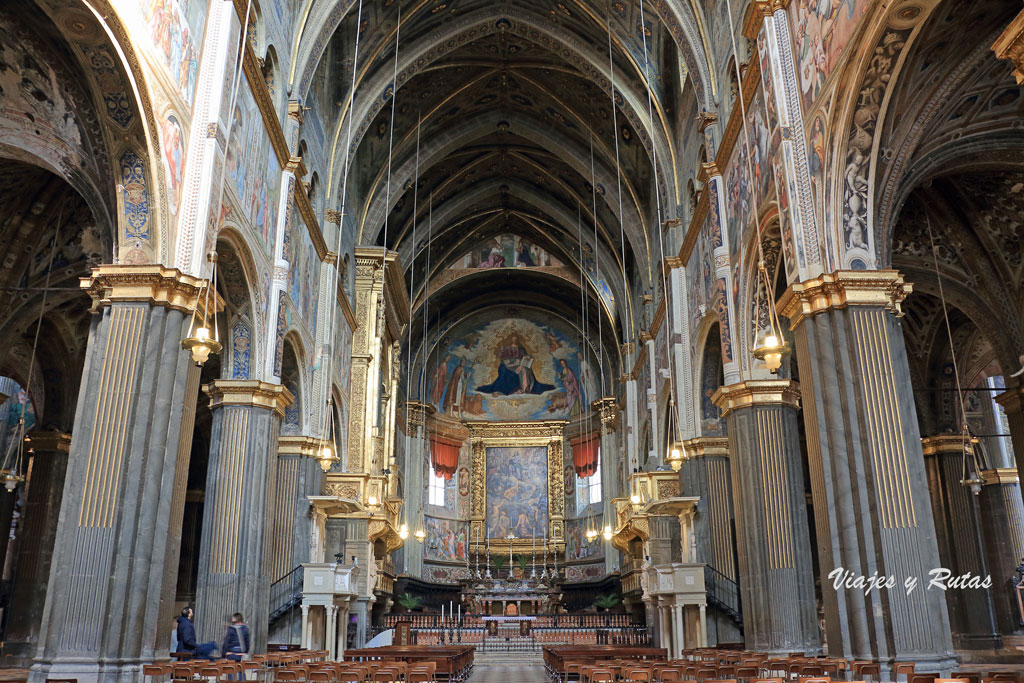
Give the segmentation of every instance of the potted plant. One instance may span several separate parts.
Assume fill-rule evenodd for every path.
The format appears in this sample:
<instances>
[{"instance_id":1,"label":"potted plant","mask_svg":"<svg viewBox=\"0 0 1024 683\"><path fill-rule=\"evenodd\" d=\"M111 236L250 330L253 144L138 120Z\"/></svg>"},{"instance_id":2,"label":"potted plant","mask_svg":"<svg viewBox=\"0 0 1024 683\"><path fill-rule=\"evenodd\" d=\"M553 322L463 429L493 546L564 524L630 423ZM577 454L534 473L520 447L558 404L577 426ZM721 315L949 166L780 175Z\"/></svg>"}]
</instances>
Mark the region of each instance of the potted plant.
<instances>
[{"instance_id":1,"label":"potted plant","mask_svg":"<svg viewBox=\"0 0 1024 683\"><path fill-rule=\"evenodd\" d=\"M529 561L525 554L520 554L515 557L516 564L519 565L513 570L515 578L520 579L524 578L527 573L527 569Z\"/></svg>"},{"instance_id":2,"label":"potted plant","mask_svg":"<svg viewBox=\"0 0 1024 683\"><path fill-rule=\"evenodd\" d=\"M399 597L397 602L404 610L410 612L419 610L422 606L422 600L420 597L412 595L406 592Z\"/></svg>"},{"instance_id":3,"label":"potted plant","mask_svg":"<svg viewBox=\"0 0 1024 683\"><path fill-rule=\"evenodd\" d=\"M593 605L599 611L609 611L618 605L620 598L618 595L613 593L608 595L599 595L594 601Z\"/></svg>"},{"instance_id":4,"label":"potted plant","mask_svg":"<svg viewBox=\"0 0 1024 683\"><path fill-rule=\"evenodd\" d=\"M505 564L508 558L503 555L493 555L493 553L490 557L491 564L493 565L495 571L494 572L495 578L499 575Z\"/></svg>"}]
</instances>

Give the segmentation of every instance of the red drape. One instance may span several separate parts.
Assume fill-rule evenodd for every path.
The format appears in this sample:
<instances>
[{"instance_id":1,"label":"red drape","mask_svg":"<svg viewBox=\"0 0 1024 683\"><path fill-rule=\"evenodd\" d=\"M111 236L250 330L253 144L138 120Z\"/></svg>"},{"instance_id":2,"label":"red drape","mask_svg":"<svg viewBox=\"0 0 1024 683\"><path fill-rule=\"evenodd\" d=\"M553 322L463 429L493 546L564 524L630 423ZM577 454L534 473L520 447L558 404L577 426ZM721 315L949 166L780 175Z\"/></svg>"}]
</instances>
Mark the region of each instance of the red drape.
<instances>
[{"instance_id":1,"label":"red drape","mask_svg":"<svg viewBox=\"0 0 1024 683\"><path fill-rule=\"evenodd\" d=\"M461 445L459 441L435 435L431 437L431 451L433 468L437 475L447 480L451 479L457 470Z\"/></svg>"},{"instance_id":2,"label":"red drape","mask_svg":"<svg viewBox=\"0 0 1024 683\"><path fill-rule=\"evenodd\" d=\"M573 438L570 442L573 450L573 467L578 477L583 478L592 476L597 472L600 440L598 434L588 434Z\"/></svg>"}]
</instances>

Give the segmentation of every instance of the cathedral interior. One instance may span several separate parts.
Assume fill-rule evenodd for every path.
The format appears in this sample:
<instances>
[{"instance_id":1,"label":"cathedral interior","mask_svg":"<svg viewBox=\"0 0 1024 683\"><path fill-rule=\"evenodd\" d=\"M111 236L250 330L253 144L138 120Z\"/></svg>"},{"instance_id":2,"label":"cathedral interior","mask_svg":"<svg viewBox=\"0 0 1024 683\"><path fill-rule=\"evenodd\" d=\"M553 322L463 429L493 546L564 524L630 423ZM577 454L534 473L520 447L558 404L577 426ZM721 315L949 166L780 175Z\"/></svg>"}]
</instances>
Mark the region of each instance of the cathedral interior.
<instances>
[{"instance_id":1,"label":"cathedral interior","mask_svg":"<svg viewBox=\"0 0 1024 683\"><path fill-rule=\"evenodd\" d=\"M1024 282L1024 8L1017 0L5 0L0 7L0 530L0 681L158 683L237 676L264 681L747 681L1010 681L1024 677L1024 457Z\"/></svg>"}]
</instances>

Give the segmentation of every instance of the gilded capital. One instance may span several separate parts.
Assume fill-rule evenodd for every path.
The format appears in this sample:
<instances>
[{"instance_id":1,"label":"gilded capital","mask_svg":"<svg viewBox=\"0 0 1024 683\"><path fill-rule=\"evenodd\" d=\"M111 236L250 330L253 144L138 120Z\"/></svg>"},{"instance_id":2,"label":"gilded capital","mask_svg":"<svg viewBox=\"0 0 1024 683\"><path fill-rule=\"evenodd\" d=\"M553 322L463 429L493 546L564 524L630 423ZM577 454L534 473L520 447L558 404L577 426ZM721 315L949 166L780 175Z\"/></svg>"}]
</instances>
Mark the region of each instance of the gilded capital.
<instances>
[{"instance_id":1,"label":"gilded capital","mask_svg":"<svg viewBox=\"0 0 1024 683\"><path fill-rule=\"evenodd\" d=\"M778 304L779 314L789 319L791 329L795 329L806 317L834 309L842 309L851 306L869 306L883 308L899 317L903 315L901 303L913 289L913 285L904 281L902 274L895 270L875 270L871 271L838 271L828 274L823 274L806 281L792 284L783 295Z\"/></svg>"},{"instance_id":2,"label":"gilded capital","mask_svg":"<svg viewBox=\"0 0 1024 683\"><path fill-rule=\"evenodd\" d=\"M30 451L38 453L55 453L57 452L65 454L69 453L71 440L71 435L59 431L40 430L29 432L26 436L27 446Z\"/></svg>"},{"instance_id":3,"label":"gilded capital","mask_svg":"<svg viewBox=\"0 0 1024 683\"><path fill-rule=\"evenodd\" d=\"M1008 484L1019 484L1019 474L1017 468L998 468L981 471L982 486Z\"/></svg>"},{"instance_id":4,"label":"gilded capital","mask_svg":"<svg viewBox=\"0 0 1024 683\"><path fill-rule=\"evenodd\" d=\"M731 411L741 408L763 405L783 405L799 408L800 393L798 383L791 380L778 379L780 380L751 380L720 387L710 398L721 411L723 418Z\"/></svg>"},{"instance_id":5,"label":"gilded capital","mask_svg":"<svg viewBox=\"0 0 1024 683\"><path fill-rule=\"evenodd\" d=\"M699 130L703 133L707 127L716 122L718 119L717 113L709 111L702 111L697 118L698 126Z\"/></svg>"},{"instance_id":6,"label":"gilded capital","mask_svg":"<svg viewBox=\"0 0 1024 683\"><path fill-rule=\"evenodd\" d=\"M686 459L692 459L702 457L729 457L728 437L697 437L683 442Z\"/></svg>"},{"instance_id":7,"label":"gilded capital","mask_svg":"<svg viewBox=\"0 0 1024 683\"><path fill-rule=\"evenodd\" d=\"M185 274L178 270L160 265L112 265L93 267L91 277L81 278L80 285L93 300L92 311L97 312L115 302L144 302L177 310L190 314L197 306L201 309L206 303L205 291L210 281ZM214 292L211 299L217 310L223 310L223 300Z\"/></svg>"},{"instance_id":8,"label":"gilded capital","mask_svg":"<svg viewBox=\"0 0 1024 683\"><path fill-rule=\"evenodd\" d=\"M310 436L288 435L281 435L278 440L278 456L297 456L314 458L318 456L321 440Z\"/></svg>"},{"instance_id":9,"label":"gilded capital","mask_svg":"<svg viewBox=\"0 0 1024 683\"><path fill-rule=\"evenodd\" d=\"M288 389L282 385L268 383L258 380L215 380L209 384L202 386L203 391L210 397L210 409L226 406L253 406L272 410L282 417L286 408L294 401L294 397Z\"/></svg>"},{"instance_id":10,"label":"gilded capital","mask_svg":"<svg viewBox=\"0 0 1024 683\"><path fill-rule=\"evenodd\" d=\"M617 430L620 422L620 410L614 397L603 397L592 402L591 406L592 410L599 413L604 433L611 433Z\"/></svg>"},{"instance_id":11,"label":"gilded capital","mask_svg":"<svg viewBox=\"0 0 1024 683\"><path fill-rule=\"evenodd\" d=\"M947 454L954 454L959 456L963 454L965 450L965 446L964 437L959 434L943 434L922 438L921 440L923 455L928 456ZM967 444L973 451L973 446L979 441L975 438L968 438Z\"/></svg>"},{"instance_id":12,"label":"gilded capital","mask_svg":"<svg viewBox=\"0 0 1024 683\"><path fill-rule=\"evenodd\" d=\"M1007 413L1017 413L1024 412L1024 387L1014 387L994 397L995 401L1001 405Z\"/></svg>"},{"instance_id":13,"label":"gilded capital","mask_svg":"<svg viewBox=\"0 0 1024 683\"><path fill-rule=\"evenodd\" d=\"M999 36L991 47L997 58L1010 61L1014 67L1013 74L1018 84L1024 85L1024 11L1020 11L1010 23L1003 33Z\"/></svg>"}]
</instances>

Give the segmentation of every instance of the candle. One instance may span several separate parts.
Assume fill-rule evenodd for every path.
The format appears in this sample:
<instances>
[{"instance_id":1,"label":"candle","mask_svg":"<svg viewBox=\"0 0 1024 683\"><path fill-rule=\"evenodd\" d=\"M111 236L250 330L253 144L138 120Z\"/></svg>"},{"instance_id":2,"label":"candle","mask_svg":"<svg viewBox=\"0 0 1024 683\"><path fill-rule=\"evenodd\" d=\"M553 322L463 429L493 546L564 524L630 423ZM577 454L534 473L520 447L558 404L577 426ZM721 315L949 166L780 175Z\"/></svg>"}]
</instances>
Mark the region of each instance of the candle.
<instances>
[{"instance_id":1,"label":"candle","mask_svg":"<svg viewBox=\"0 0 1024 683\"><path fill-rule=\"evenodd\" d=\"M453 608L453 604L450 600L449 609L449 620L451 620L451 615L454 610Z\"/></svg>"},{"instance_id":2,"label":"candle","mask_svg":"<svg viewBox=\"0 0 1024 683\"><path fill-rule=\"evenodd\" d=\"M461 602L458 606L458 610L457 623L461 623Z\"/></svg>"},{"instance_id":3,"label":"candle","mask_svg":"<svg viewBox=\"0 0 1024 683\"><path fill-rule=\"evenodd\" d=\"M443 624L445 612L444 611L444 606L442 602L441 609L441 620Z\"/></svg>"}]
</instances>

